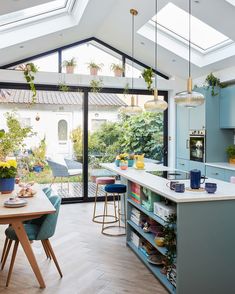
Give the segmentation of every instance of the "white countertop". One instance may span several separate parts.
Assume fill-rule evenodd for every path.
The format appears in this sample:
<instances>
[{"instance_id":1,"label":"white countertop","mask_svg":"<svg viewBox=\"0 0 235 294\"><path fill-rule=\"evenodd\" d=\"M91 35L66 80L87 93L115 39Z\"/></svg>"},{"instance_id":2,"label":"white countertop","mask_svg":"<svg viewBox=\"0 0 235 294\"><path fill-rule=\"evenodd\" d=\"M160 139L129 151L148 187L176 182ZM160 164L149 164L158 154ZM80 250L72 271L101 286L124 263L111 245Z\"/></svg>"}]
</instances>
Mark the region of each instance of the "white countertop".
<instances>
[{"instance_id":1,"label":"white countertop","mask_svg":"<svg viewBox=\"0 0 235 294\"><path fill-rule=\"evenodd\" d=\"M177 193L171 190L167 185L170 181L166 179L156 176L146 172L147 171L152 171L173 170L163 166L150 163L145 163L145 170L138 170L133 167L126 170L122 170L113 163L102 163L101 166L116 173L125 178L151 190L156 193L178 203L189 202L211 201L228 200L235 200L235 184L233 184L218 180L208 178L205 182L212 182L217 183L217 191L213 194L209 194L206 192L194 192L186 191L183 193ZM187 187L191 186L189 180L179 181L186 184L184 185ZM204 186L202 183L202 187Z\"/></svg>"},{"instance_id":2,"label":"white countertop","mask_svg":"<svg viewBox=\"0 0 235 294\"><path fill-rule=\"evenodd\" d=\"M227 162L216 162L212 163L205 163L205 165L214 167L226 169L233 170L235 171L235 164L231 164Z\"/></svg>"}]
</instances>

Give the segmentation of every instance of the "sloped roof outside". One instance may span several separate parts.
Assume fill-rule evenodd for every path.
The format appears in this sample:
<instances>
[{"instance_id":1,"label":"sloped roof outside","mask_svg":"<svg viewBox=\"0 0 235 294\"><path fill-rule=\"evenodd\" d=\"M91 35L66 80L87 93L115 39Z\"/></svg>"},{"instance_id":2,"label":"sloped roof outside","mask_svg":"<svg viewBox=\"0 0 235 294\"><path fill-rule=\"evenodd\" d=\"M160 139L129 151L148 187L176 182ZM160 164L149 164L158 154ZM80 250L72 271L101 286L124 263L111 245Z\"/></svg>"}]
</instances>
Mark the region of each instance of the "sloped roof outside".
<instances>
[{"instance_id":1,"label":"sloped roof outside","mask_svg":"<svg viewBox=\"0 0 235 294\"><path fill-rule=\"evenodd\" d=\"M71 92L49 91L45 91L37 90L36 104L57 105L83 105L83 97L81 92ZM89 105L98 106L115 106L119 107L122 106L126 106L126 103L122 100L115 94L103 93L89 93ZM5 100L1 103L11 103L22 104L26 103L29 104L32 100L32 92L29 90L11 89L6 90L10 93L10 96Z\"/></svg>"}]
</instances>

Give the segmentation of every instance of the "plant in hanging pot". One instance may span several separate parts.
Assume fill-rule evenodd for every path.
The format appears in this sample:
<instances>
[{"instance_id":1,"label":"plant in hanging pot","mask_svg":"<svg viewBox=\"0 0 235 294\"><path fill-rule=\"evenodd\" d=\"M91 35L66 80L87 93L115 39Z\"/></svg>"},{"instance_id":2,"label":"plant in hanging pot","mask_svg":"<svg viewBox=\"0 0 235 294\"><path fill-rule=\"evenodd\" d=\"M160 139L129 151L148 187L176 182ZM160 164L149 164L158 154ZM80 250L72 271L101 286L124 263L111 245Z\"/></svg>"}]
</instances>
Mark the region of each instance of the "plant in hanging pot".
<instances>
[{"instance_id":1,"label":"plant in hanging pot","mask_svg":"<svg viewBox=\"0 0 235 294\"><path fill-rule=\"evenodd\" d=\"M63 67L67 68L66 69L66 73L71 74L75 73L74 72L74 70L77 64L75 57L74 57L69 60L64 60L63 63Z\"/></svg>"},{"instance_id":2,"label":"plant in hanging pot","mask_svg":"<svg viewBox=\"0 0 235 294\"><path fill-rule=\"evenodd\" d=\"M235 145L231 145L226 148L226 152L228 156L229 163L231 164L235 164Z\"/></svg>"},{"instance_id":3,"label":"plant in hanging pot","mask_svg":"<svg viewBox=\"0 0 235 294\"><path fill-rule=\"evenodd\" d=\"M150 91L154 90L152 88L153 79L152 81L152 79L154 76L152 68L147 68L149 69L145 69L141 74L145 81L147 85L147 89Z\"/></svg>"},{"instance_id":4,"label":"plant in hanging pot","mask_svg":"<svg viewBox=\"0 0 235 294\"><path fill-rule=\"evenodd\" d=\"M122 77L123 71L124 73L124 68L119 64L112 63L110 69L114 72L114 76L117 77Z\"/></svg>"},{"instance_id":5,"label":"plant in hanging pot","mask_svg":"<svg viewBox=\"0 0 235 294\"><path fill-rule=\"evenodd\" d=\"M15 179L17 172L17 162L14 160L10 160L6 161L1 161L0 164L0 191L2 194L6 194L11 193L14 189Z\"/></svg>"},{"instance_id":6,"label":"plant in hanging pot","mask_svg":"<svg viewBox=\"0 0 235 294\"><path fill-rule=\"evenodd\" d=\"M95 75L95 77L98 73L98 71L101 71L103 64L97 64L93 61L92 60L89 64L88 62L88 67L90 70L90 75Z\"/></svg>"}]
</instances>

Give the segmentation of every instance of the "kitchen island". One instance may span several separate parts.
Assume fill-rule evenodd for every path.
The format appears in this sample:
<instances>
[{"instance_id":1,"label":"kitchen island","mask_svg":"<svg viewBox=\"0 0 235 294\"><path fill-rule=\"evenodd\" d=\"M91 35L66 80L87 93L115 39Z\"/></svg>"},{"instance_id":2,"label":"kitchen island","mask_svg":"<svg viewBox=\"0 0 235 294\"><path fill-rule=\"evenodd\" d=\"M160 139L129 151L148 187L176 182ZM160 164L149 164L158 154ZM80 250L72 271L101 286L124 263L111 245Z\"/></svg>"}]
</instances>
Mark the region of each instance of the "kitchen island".
<instances>
[{"instance_id":1,"label":"kitchen island","mask_svg":"<svg viewBox=\"0 0 235 294\"><path fill-rule=\"evenodd\" d=\"M171 293L184 294L208 294L235 293L234 273L235 257L235 185L215 179L206 179L206 182L216 182L218 187L216 194L209 194L205 191L199 192L186 191L185 193L177 193L169 189L169 180L161 177L150 174L148 171L154 171L169 170L168 168L159 165L146 163L145 170L137 170L133 167L123 171L112 163L102 164L103 167L120 175L122 179L127 185L127 244ZM153 237L131 222L130 215L133 208L137 209L141 213L151 218L159 224L164 226L164 220L135 202L130 198L131 188L133 182L154 192L162 198L170 200L176 207L177 220L176 223L177 229L176 288L169 282L165 275L161 274L161 267L149 264L146 257L131 241L131 236L132 232L145 239L149 242L164 255L166 252L163 247L156 246ZM189 187L189 180L181 180L187 187Z\"/></svg>"}]
</instances>

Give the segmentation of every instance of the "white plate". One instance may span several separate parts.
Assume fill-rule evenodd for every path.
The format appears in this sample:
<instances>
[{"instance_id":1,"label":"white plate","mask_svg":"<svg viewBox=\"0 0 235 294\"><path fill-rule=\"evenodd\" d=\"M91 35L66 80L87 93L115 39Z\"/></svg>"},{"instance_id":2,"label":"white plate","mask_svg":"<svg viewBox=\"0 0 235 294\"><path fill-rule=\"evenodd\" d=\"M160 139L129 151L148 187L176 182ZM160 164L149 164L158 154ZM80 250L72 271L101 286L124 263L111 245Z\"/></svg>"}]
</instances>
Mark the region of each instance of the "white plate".
<instances>
[{"instance_id":1,"label":"white plate","mask_svg":"<svg viewBox=\"0 0 235 294\"><path fill-rule=\"evenodd\" d=\"M11 200L7 199L4 203L4 205L5 207L14 208L22 207L26 205L27 205L27 201L24 199Z\"/></svg>"}]
</instances>

